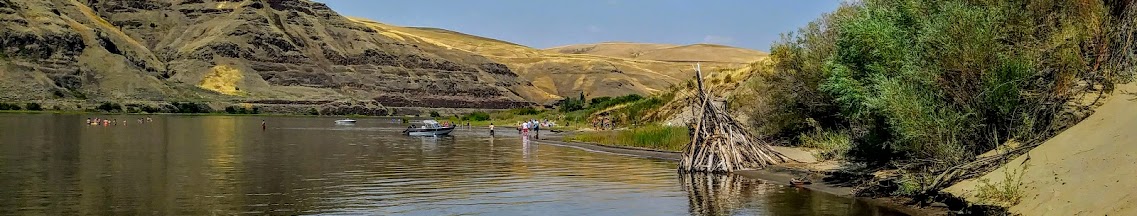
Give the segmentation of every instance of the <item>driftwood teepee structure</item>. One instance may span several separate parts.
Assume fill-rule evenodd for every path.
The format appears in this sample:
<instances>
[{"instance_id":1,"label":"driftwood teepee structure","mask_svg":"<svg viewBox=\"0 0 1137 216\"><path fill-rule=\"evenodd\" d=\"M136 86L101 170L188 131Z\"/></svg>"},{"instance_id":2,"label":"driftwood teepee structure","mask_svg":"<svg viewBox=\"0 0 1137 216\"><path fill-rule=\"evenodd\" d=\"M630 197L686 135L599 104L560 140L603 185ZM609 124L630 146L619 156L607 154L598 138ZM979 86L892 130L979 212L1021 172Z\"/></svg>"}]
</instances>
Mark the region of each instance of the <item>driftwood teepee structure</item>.
<instances>
[{"instance_id":1,"label":"driftwood teepee structure","mask_svg":"<svg viewBox=\"0 0 1137 216\"><path fill-rule=\"evenodd\" d=\"M734 119L726 113L724 108L713 105L704 88L701 71L697 64L696 69L696 79L698 87L696 106L697 107L693 134L690 143L686 146L683 156L678 168L681 172L731 172L736 170L762 168L768 165L783 163L791 160L783 155L773 150L770 146L755 138Z\"/></svg>"}]
</instances>

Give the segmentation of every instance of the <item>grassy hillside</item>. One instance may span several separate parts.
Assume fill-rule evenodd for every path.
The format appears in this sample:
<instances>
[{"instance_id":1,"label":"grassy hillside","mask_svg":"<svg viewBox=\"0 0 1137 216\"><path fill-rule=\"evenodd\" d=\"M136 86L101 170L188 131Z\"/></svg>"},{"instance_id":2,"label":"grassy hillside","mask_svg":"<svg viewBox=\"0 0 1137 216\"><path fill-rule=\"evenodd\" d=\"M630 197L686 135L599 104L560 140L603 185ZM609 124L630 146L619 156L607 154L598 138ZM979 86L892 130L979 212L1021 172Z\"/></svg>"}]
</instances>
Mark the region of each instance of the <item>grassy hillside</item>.
<instances>
[{"instance_id":1,"label":"grassy hillside","mask_svg":"<svg viewBox=\"0 0 1137 216\"><path fill-rule=\"evenodd\" d=\"M616 42L604 42L606 43L570 45L544 49L548 51L569 54L584 54L635 59L674 62L701 62L713 64L743 64L757 61L768 55L764 52L753 50L727 46L710 44L675 45L663 44Z\"/></svg>"},{"instance_id":2,"label":"grassy hillside","mask_svg":"<svg viewBox=\"0 0 1137 216\"><path fill-rule=\"evenodd\" d=\"M430 44L483 55L508 66L513 71L532 82L539 92L516 91L520 94L539 102L544 103L560 99L564 96L575 96L583 91L588 98L621 96L632 93L645 95L659 92L675 84L681 83L693 74L691 62L673 62L620 56L562 53L536 49L502 41L445 30L432 28L400 27L359 18L351 18L393 38ZM738 59L762 58L763 54L756 51L751 52L722 52ZM652 45L662 48L677 48L681 51L692 52L703 49L688 49L683 47L709 47L705 45L682 46ZM713 46L718 49L743 50L736 48ZM726 67L727 63L709 67ZM681 53L668 51L661 54ZM703 50L710 52L715 50Z\"/></svg>"}]
</instances>

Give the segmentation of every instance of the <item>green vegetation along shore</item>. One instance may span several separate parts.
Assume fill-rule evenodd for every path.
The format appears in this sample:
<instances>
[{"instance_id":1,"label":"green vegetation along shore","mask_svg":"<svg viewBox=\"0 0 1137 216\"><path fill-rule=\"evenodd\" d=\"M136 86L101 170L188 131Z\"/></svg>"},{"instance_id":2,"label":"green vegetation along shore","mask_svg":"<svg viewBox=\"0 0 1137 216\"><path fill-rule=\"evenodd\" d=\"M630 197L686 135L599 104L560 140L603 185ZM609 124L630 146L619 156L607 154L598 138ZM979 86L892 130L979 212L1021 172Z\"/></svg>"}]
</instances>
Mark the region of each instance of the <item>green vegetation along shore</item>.
<instances>
[{"instance_id":1,"label":"green vegetation along shore","mask_svg":"<svg viewBox=\"0 0 1137 216\"><path fill-rule=\"evenodd\" d=\"M961 1L871 0L847 4L773 43L768 64L751 67L753 73L726 101L733 115L746 116L747 123L758 137L779 145L816 149L819 158L864 165L868 171L886 171L891 174L869 178L870 186L857 191L862 196L902 196L914 198L916 203L934 202L940 189L960 179L943 175L946 171L959 170L962 176L981 174L985 169L960 170L961 165L994 167L974 164L981 154L1001 148L1036 146L1087 117L1117 85L1133 81L1137 53L1134 48L1136 7L1123 1ZM617 127L628 130L578 133L565 139L666 150L680 149L674 134L685 134L685 128L662 127L659 118L642 119L664 105L640 101L583 112L580 118L570 110L586 106L566 102L556 114L547 113L543 116L575 116L571 120L593 119L604 116L620 120L616 110L643 104L645 108L625 112L627 121L616 121ZM1021 197L1015 193L1021 185L982 185L987 202L1013 206ZM672 90L645 98L660 98L659 103L670 103L676 93Z\"/></svg>"},{"instance_id":2,"label":"green vegetation along shore","mask_svg":"<svg viewBox=\"0 0 1137 216\"><path fill-rule=\"evenodd\" d=\"M582 132L564 137L564 141L595 143L607 145L623 146L668 151L681 152L686 145L690 143L690 135L686 127L663 126L657 125L647 125L626 130L608 131Z\"/></svg>"}]
</instances>

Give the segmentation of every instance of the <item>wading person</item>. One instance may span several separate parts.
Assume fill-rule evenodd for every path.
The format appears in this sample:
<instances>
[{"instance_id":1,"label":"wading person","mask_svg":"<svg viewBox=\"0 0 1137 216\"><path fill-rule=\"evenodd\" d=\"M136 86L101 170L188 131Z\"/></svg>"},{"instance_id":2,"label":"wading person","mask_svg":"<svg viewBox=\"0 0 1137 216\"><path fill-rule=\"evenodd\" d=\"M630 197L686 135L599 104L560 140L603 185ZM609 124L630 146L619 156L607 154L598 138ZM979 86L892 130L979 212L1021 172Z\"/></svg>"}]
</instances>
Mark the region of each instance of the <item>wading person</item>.
<instances>
[{"instance_id":1,"label":"wading person","mask_svg":"<svg viewBox=\"0 0 1137 216\"><path fill-rule=\"evenodd\" d=\"M264 121L266 120L262 120L261 127L262 125L262 131L263 131L267 129L267 123Z\"/></svg>"},{"instance_id":2,"label":"wading person","mask_svg":"<svg viewBox=\"0 0 1137 216\"><path fill-rule=\"evenodd\" d=\"M495 134L494 127L493 123L490 123L489 126L489 133L492 138Z\"/></svg>"},{"instance_id":3,"label":"wading person","mask_svg":"<svg viewBox=\"0 0 1137 216\"><path fill-rule=\"evenodd\" d=\"M521 124L521 130L522 136L527 137L529 136L529 128L530 126L528 122L525 122Z\"/></svg>"}]
</instances>

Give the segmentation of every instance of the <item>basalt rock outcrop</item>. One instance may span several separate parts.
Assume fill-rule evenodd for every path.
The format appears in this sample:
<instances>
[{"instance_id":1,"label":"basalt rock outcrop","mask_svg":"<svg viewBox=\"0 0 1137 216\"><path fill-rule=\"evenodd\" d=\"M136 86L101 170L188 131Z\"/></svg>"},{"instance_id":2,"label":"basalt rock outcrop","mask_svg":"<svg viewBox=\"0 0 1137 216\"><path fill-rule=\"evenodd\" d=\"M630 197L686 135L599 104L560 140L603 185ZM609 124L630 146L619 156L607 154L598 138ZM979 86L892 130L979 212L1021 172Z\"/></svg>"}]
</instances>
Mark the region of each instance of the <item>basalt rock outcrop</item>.
<instances>
[{"instance_id":1,"label":"basalt rock outcrop","mask_svg":"<svg viewBox=\"0 0 1137 216\"><path fill-rule=\"evenodd\" d=\"M342 17L323 4L306 0L0 0L0 100L15 101L46 100L230 101L235 102L271 101L300 104L344 100L374 100L389 106L414 106L468 108L508 108L533 104L515 92L536 92L529 82L502 64L475 53L453 50L430 44L408 42L391 38L380 31Z\"/></svg>"},{"instance_id":2,"label":"basalt rock outcrop","mask_svg":"<svg viewBox=\"0 0 1137 216\"><path fill-rule=\"evenodd\" d=\"M325 115L357 115L380 116L384 116L389 115L387 108L380 104L374 101L337 101L321 105L319 113Z\"/></svg>"}]
</instances>

